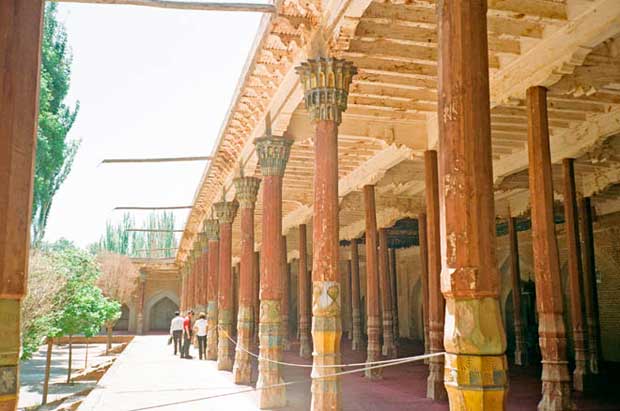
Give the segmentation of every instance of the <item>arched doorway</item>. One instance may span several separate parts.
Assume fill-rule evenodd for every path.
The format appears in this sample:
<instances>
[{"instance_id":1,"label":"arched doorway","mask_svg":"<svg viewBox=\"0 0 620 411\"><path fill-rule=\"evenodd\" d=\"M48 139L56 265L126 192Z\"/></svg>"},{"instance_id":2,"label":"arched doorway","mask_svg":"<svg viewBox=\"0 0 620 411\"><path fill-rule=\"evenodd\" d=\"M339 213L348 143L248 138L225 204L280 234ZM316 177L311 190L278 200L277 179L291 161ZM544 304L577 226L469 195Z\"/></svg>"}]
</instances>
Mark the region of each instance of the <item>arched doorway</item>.
<instances>
[{"instance_id":1,"label":"arched doorway","mask_svg":"<svg viewBox=\"0 0 620 411\"><path fill-rule=\"evenodd\" d=\"M169 330L171 321L174 316L175 311L178 311L179 307L176 303L166 296L164 296L151 307L149 314L149 330L154 331L165 331Z\"/></svg>"},{"instance_id":2,"label":"arched doorway","mask_svg":"<svg viewBox=\"0 0 620 411\"><path fill-rule=\"evenodd\" d=\"M116 323L113 328L114 331L128 331L129 327L129 317L130 313L129 308L125 303L121 307L121 315L117 322Z\"/></svg>"}]
</instances>

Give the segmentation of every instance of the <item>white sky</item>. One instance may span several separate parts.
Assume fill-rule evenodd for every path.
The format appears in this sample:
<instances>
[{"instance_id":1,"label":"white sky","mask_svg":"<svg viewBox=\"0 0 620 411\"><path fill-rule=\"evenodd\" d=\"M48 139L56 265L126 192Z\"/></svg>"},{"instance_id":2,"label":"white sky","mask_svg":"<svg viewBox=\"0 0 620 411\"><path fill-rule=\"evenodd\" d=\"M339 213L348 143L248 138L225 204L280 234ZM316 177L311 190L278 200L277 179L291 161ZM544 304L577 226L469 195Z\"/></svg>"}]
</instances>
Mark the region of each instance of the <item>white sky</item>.
<instances>
[{"instance_id":1,"label":"white sky","mask_svg":"<svg viewBox=\"0 0 620 411\"><path fill-rule=\"evenodd\" d=\"M134 165L98 165L103 158L158 157L206 155L211 153L259 25L261 14L166 10L129 6L59 4L59 18L65 23L74 58L69 101L80 100L80 113L68 137L82 140L72 171L54 199L45 240L52 241L64 236L82 247L100 239L107 220L118 221L124 212L111 210L116 206L190 205L205 166L204 162ZM175 211L177 228L183 228L189 211ZM139 223L148 212L133 212Z\"/></svg>"}]
</instances>

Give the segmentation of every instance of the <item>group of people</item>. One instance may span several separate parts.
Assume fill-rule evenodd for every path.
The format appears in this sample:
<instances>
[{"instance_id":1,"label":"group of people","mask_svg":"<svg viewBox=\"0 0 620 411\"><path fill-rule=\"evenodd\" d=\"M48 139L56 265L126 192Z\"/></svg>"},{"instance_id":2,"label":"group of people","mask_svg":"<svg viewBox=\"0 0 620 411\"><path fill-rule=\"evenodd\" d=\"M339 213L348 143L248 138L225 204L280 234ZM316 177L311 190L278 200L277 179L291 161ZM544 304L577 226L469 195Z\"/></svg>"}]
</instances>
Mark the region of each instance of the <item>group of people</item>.
<instances>
[{"instance_id":1,"label":"group of people","mask_svg":"<svg viewBox=\"0 0 620 411\"><path fill-rule=\"evenodd\" d=\"M198 347L200 360L206 359L206 347L207 327L206 314L202 311L198 316L198 320L193 322L194 311L189 310L184 317L179 311L175 312L175 317L171 320L170 331L170 337L174 344L174 355L180 354L180 357L184 359L192 359L189 353L189 348L193 341L193 337L195 337L194 341Z\"/></svg>"}]
</instances>

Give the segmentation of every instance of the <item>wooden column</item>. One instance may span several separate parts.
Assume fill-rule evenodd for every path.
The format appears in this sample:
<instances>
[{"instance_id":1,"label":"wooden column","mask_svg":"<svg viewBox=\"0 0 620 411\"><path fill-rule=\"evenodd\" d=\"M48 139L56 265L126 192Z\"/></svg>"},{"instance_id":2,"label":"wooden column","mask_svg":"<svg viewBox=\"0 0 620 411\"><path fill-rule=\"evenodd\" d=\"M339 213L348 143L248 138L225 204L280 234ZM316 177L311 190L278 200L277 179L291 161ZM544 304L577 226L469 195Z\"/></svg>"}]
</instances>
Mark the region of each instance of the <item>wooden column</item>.
<instances>
[{"instance_id":1,"label":"wooden column","mask_svg":"<svg viewBox=\"0 0 620 411\"><path fill-rule=\"evenodd\" d=\"M253 285L253 294L254 292L253 301L254 318L253 331L253 341L258 342L259 316L259 309L260 301L259 297L260 285L260 255L258 251L254 251L254 262Z\"/></svg>"},{"instance_id":2,"label":"wooden column","mask_svg":"<svg viewBox=\"0 0 620 411\"><path fill-rule=\"evenodd\" d=\"M236 198L240 203L241 235L241 256L239 275L239 304L237 322L237 345L233 370L233 379L236 384L251 384L251 359L248 352L251 348L253 316L253 303L254 293L253 282L255 258L254 251L254 218L255 204L260 184L260 178L248 176L242 176L235 179Z\"/></svg>"},{"instance_id":3,"label":"wooden column","mask_svg":"<svg viewBox=\"0 0 620 411\"><path fill-rule=\"evenodd\" d=\"M351 272L352 268L351 260L347 259L345 262L345 270L342 276L341 286L343 289L343 329L347 334L347 338L350 339L352 338L352 334L351 303Z\"/></svg>"},{"instance_id":4,"label":"wooden column","mask_svg":"<svg viewBox=\"0 0 620 411\"><path fill-rule=\"evenodd\" d=\"M533 252L535 272L537 310L539 317L539 341L542 357L542 399L538 406L538 411L557 410L567 410L572 408L570 380L567 363L566 336L563 318L563 308L558 246L555 232L553 202L552 169L550 154L546 93L546 89L542 87L532 87L527 90L529 181L532 221Z\"/></svg>"},{"instance_id":5,"label":"wooden column","mask_svg":"<svg viewBox=\"0 0 620 411\"><path fill-rule=\"evenodd\" d=\"M290 290L290 273L288 269L288 254L286 236L281 236L282 248L282 255L281 259L283 276L281 284L282 290L282 323L281 327L282 337L282 343L283 351L290 351L289 330L289 310L290 298L289 294Z\"/></svg>"},{"instance_id":6,"label":"wooden column","mask_svg":"<svg viewBox=\"0 0 620 411\"><path fill-rule=\"evenodd\" d=\"M581 229L583 244L583 275L584 273L583 284L585 309L588 327L589 365L590 371L594 374L599 374L599 367L601 360L600 330L595 261L594 237L593 235L591 199L588 197L580 199L580 207Z\"/></svg>"},{"instance_id":7,"label":"wooden column","mask_svg":"<svg viewBox=\"0 0 620 411\"><path fill-rule=\"evenodd\" d=\"M215 219L207 219L203 225L208 242L209 255L208 253L207 284L207 333L206 356L207 360L216 360L218 353L218 331L217 327L218 323L218 296L219 264L219 222Z\"/></svg>"},{"instance_id":8,"label":"wooden column","mask_svg":"<svg viewBox=\"0 0 620 411\"><path fill-rule=\"evenodd\" d=\"M370 185L363 186L365 213L365 221L366 229L365 234L366 268L366 309L367 335L368 339L367 348L367 362L379 361L381 354L381 346L380 342L381 334L381 325L379 293L378 245L376 215L375 197L374 186ZM370 379L378 379L382 377L382 369L379 368L365 371L366 377Z\"/></svg>"},{"instance_id":9,"label":"wooden column","mask_svg":"<svg viewBox=\"0 0 620 411\"><path fill-rule=\"evenodd\" d=\"M341 114L345 110L351 78L356 71L350 62L329 58L318 58L304 63L297 68L305 93L305 103L315 127L314 189L313 254L312 278L313 282L312 306L313 314L312 331L314 346L312 376L333 375L341 369L324 366L340 363L340 345L342 328L341 319L341 294L338 269L339 254L338 183L338 126L341 121ZM341 406L341 390L339 377L327 377L320 379L313 379L311 410L339 410Z\"/></svg>"},{"instance_id":10,"label":"wooden column","mask_svg":"<svg viewBox=\"0 0 620 411\"><path fill-rule=\"evenodd\" d=\"M581 249L579 237L579 226L575 182L574 159L563 159L564 193L564 209L567 240L568 264L571 321L572 325L573 344L575 356L575 367L573 373L573 389L583 392L586 386L591 389L589 382L591 374L588 369L587 361L588 357L588 348L586 338L586 325L583 313L583 298L582 291L583 287L582 272Z\"/></svg>"},{"instance_id":11,"label":"wooden column","mask_svg":"<svg viewBox=\"0 0 620 411\"><path fill-rule=\"evenodd\" d=\"M356 351L361 349L362 341L361 316L360 307L360 289L359 266L358 241L357 239L352 239L350 247L351 247L351 296L352 322L352 350Z\"/></svg>"},{"instance_id":12,"label":"wooden column","mask_svg":"<svg viewBox=\"0 0 620 411\"><path fill-rule=\"evenodd\" d=\"M145 294L146 282L147 276L145 270L140 270L139 279L138 297L137 312L137 335L144 335L144 312Z\"/></svg>"},{"instance_id":13,"label":"wooden column","mask_svg":"<svg viewBox=\"0 0 620 411\"><path fill-rule=\"evenodd\" d=\"M427 221L426 213L420 213L418 217L418 231L419 243L420 265L420 274L422 293L422 309L424 333L424 342L425 354L430 353L429 324L429 289L428 280L429 276L428 263ZM428 363L427 359L424 363Z\"/></svg>"},{"instance_id":14,"label":"wooden column","mask_svg":"<svg viewBox=\"0 0 620 411\"><path fill-rule=\"evenodd\" d=\"M439 0L438 5L438 42L439 46L438 76L439 168L442 247L442 261L441 286L446 302L444 334L445 356L445 381L451 409L491 410L496 411L505 409L507 382L506 340L499 301L500 277L495 253L496 243L495 233L496 229L493 190L491 128L490 121L487 28L487 2L483 0Z\"/></svg>"},{"instance_id":15,"label":"wooden column","mask_svg":"<svg viewBox=\"0 0 620 411\"><path fill-rule=\"evenodd\" d=\"M440 284L441 268L441 247L439 201L439 189L437 151L426 151L424 155L425 165L425 189L427 217L427 231L426 235L428 251L427 259L428 265L428 285L429 347L430 353L443 352L444 348L443 340L444 332L444 315L445 303ZM445 400L447 395L444 385L444 358L439 356L429 359L429 375L427 381L427 397L436 400Z\"/></svg>"},{"instance_id":16,"label":"wooden column","mask_svg":"<svg viewBox=\"0 0 620 411\"><path fill-rule=\"evenodd\" d=\"M186 303L186 269L186 265L184 265L180 270L180 277L181 275L180 284L180 307L179 307L181 312L185 311Z\"/></svg>"},{"instance_id":17,"label":"wooden column","mask_svg":"<svg viewBox=\"0 0 620 411\"><path fill-rule=\"evenodd\" d=\"M394 341L393 326L393 308L391 290L391 285L389 269L389 255L387 229L382 227L379 231L379 287L381 294L382 324L383 334L383 341L382 354L390 358L397 358L397 353Z\"/></svg>"},{"instance_id":18,"label":"wooden column","mask_svg":"<svg viewBox=\"0 0 620 411\"><path fill-rule=\"evenodd\" d=\"M200 307L200 311L204 311L206 314L207 304L207 295L208 273L208 239L205 232L199 233L200 243L202 248L201 265L200 295L198 303Z\"/></svg>"},{"instance_id":19,"label":"wooden column","mask_svg":"<svg viewBox=\"0 0 620 411\"><path fill-rule=\"evenodd\" d=\"M234 306L233 297L232 256L232 224L240 204L236 201L221 201L213 205L219 224L219 234L220 238L219 247L218 312L218 351L217 366L218 370L232 371L234 356L231 347L231 343L229 339L232 335L233 313Z\"/></svg>"},{"instance_id":20,"label":"wooden column","mask_svg":"<svg viewBox=\"0 0 620 411\"><path fill-rule=\"evenodd\" d=\"M512 296L513 306L515 341L514 361L516 365L522 366L527 364L527 355L525 343L523 325L521 315L522 310L521 305L521 282L519 258L518 237L516 227L516 218L510 217L508 220L508 231L510 246L510 269L512 288Z\"/></svg>"},{"instance_id":21,"label":"wooden column","mask_svg":"<svg viewBox=\"0 0 620 411\"><path fill-rule=\"evenodd\" d=\"M260 357L267 360L279 361L281 357L282 288L281 287L283 275L282 254L282 182L292 143L290 139L272 136L268 116L266 135L255 140L256 149L263 178L263 203L260 282L260 309L259 342ZM279 365L269 361L259 360L259 374L257 384L259 391L259 405L261 409L268 409L286 406L286 390L284 386L269 388L263 388L283 383Z\"/></svg>"},{"instance_id":22,"label":"wooden column","mask_svg":"<svg viewBox=\"0 0 620 411\"><path fill-rule=\"evenodd\" d=\"M17 407L19 388L20 316L21 300L27 292L27 279L30 245L29 233L31 217L39 90L40 50L43 4L42 0L2 0L0 4L0 314L0 381L5 381L0 386L0 410L13 410Z\"/></svg>"},{"instance_id":23,"label":"wooden column","mask_svg":"<svg viewBox=\"0 0 620 411\"><path fill-rule=\"evenodd\" d=\"M298 282L299 320L299 327L300 355L303 358L311 358L312 350L311 346L310 325L311 306L310 291L310 278L307 266L307 228L305 224L299 225L299 259Z\"/></svg>"},{"instance_id":24,"label":"wooden column","mask_svg":"<svg viewBox=\"0 0 620 411\"><path fill-rule=\"evenodd\" d=\"M389 248L389 267L391 291L392 300L393 332L395 345L398 346L399 331L398 314L398 280L397 271L396 248Z\"/></svg>"}]
</instances>

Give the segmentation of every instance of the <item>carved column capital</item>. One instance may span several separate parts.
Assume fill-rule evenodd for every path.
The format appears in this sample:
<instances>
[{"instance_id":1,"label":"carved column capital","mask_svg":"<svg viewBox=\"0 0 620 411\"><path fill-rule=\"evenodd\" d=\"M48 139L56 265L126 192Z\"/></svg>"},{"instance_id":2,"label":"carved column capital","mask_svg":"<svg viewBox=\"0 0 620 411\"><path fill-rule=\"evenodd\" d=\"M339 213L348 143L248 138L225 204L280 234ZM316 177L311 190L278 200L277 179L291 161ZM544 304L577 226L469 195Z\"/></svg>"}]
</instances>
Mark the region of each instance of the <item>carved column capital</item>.
<instances>
[{"instance_id":1,"label":"carved column capital","mask_svg":"<svg viewBox=\"0 0 620 411\"><path fill-rule=\"evenodd\" d=\"M250 208L254 207L257 197L258 192L260 185L261 180L259 178L251 176L246 176L233 179L236 191L236 198L239 202L241 208Z\"/></svg>"},{"instance_id":2,"label":"carved column capital","mask_svg":"<svg viewBox=\"0 0 620 411\"><path fill-rule=\"evenodd\" d=\"M283 176L287 165L293 140L284 137L274 136L268 131L266 135L254 140L261 170L261 174L264 176L270 175Z\"/></svg>"},{"instance_id":3,"label":"carved column capital","mask_svg":"<svg viewBox=\"0 0 620 411\"><path fill-rule=\"evenodd\" d=\"M239 203L235 200L231 201L224 201L213 204L214 209L218 220L220 224L232 223L236 215L237 211L239 207Z\"/></svg>"},{"instance_id":4,"label":"carved column capital","mask_svg":"<svg viewBox=\"0 0 620 411\"><path fill-rule=\"evenodd\" d=\"M312 121L331 120L340 125L342 112L346 111L348 94L353 75L357 73L356 67L349 61L333 58L318 58L309 60L296 67L296 71L300 77L304 90L304 100Z\"/></svg>"},{"instance_id":5,"label":"carved column capital","mask_svg":"<svg viewBox=\"0 0 620 411\"><path fill-rule=\"evenodd\" d=\"M203 224L203 228L207 238L207 240L213 240L218 241L219 239L219 223L217 219L206 219Z\"/></svg>"},{"instance_id":6,"label":"carved column capital","mask_svg":"<svg viewBox=\"0 0 620 411\"><path fill-rule=\"evenodd\" d=\"M139 275L139 279L140 283L144 284L146 282L147 274L145 270L140 270Z\"/></svg>"}]
</instances>

